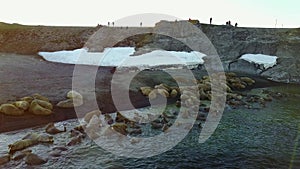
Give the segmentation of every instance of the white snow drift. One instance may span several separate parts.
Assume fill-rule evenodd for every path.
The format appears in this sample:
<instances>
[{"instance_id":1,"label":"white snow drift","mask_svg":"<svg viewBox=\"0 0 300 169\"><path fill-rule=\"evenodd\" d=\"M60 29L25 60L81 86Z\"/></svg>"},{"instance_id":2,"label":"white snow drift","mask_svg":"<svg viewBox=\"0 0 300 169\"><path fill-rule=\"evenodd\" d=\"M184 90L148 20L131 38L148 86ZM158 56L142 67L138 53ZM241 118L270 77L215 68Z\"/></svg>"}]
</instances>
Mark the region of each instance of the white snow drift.
<instances>
[{"instance_id":1,"label":"white snow drift","mask_svg":"<svg viewBox=\"0 0 300 169\"><path fill-rule=\"evenodd\" d=\"M88 52L88 50L84 48L71 51L44 52L39 52L38 54L48 61L61 63L72 64L92 65L103 66L131 67L144 68L149 68L162 65L166 66L181 65L192 66L196 66L204 63L203 57L207 55L202 53L194 51L190 52L182 52L172 51L156 50L149 53L144 54L136 56L131 56L136 50L132 47L116 47L112 48L107 48L102 52Z\"/></svg>"},{"instance_id":2,"label":"white snow drift","mask_svg":"<svg viewBox=\"0 0 300 169\"><path fill-rule=\"evenodd\" d=\"M278 57L277 56L273 56L261 54L247 54L243 55L239 58L245 60L251 63L255 63L260 65L262 64L265 70L266 69L272 67L277 64L277 61L276 61Z\"/></svg>"}]
</instances>

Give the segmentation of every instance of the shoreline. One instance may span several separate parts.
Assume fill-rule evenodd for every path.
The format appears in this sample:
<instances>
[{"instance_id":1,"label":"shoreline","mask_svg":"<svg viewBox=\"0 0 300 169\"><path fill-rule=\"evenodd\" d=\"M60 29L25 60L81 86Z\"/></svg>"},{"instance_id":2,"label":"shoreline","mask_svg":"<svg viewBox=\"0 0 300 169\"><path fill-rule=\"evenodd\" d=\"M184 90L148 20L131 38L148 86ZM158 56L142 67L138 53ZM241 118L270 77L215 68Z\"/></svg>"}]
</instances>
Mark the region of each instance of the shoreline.
<instances>
[{"instance_id":1,"label":"shoreline","mask_svg":"<svg viewBox=\"0 0 300 169\"><path fill-rule=\"evenodd\" d=\"M0 53L0 90L2 91L0 94L0 105L34 93L39 93L49 98L52 104L55 105L60 101L65 99L65 96L68 91L72 90L72 80L74 65L47 62L34 55L27 55L7 54ZM57 122L77 118L77 115L73 108L69 109L65 109L54 106L54 113L49 116L42 116L26 115L18 117L0 114L0 133L32 127L39 125L44 125L51 122ZM111 71L113 67L98 67L98 70L95 83L98 106L101 111L105 113L111 113L116 111L110 92L112 75ZM135 83L139 83L139 85L155 85L160 81L170 81L170 78L163 76L162 71L146 71L146 76L140 75L135 79ZM149 106L149 100L137 90L134 90L138 87L133 85L133 89L130 92L130 98L135 108L139 108ZM268 80L260 79L253 88L273 86L280 84ZM84 105L84 111L87 112L91 111L88 104L89 100L87 98ZM203 75L204 71L193 70L194 74L200 77ZM88 73L89 69L96 67L84 66L85 69L83 73ZM155 79L156 82L147 80L148 77ZM169 103L175 103L176 99L171 99ZM80 85L84 86L86 82L82 82Z\"/></svg>"}]
</instances>

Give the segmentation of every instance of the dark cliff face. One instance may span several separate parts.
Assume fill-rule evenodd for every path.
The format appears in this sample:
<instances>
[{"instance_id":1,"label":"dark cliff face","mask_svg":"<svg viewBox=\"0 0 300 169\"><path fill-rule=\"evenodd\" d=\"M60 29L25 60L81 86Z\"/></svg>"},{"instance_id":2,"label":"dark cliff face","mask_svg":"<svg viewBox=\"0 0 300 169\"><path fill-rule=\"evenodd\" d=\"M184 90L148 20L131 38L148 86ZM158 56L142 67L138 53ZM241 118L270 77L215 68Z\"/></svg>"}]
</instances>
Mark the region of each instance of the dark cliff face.
<instances>
[{"instance_id":1,"label":"dark cliff face","mask_svg":"<svg viewBox=\"0 0 300 169\"><path fill-rule=\"evenodd\" d=\"M263 76L271 79L275 81L283 82L300 83L300 29L282 29L260 28L237 28L223 25L221 26L201 24L197 25L210 40L217 51L223 63L225 70ZM86 27L57 27L35 26L25 26L14 24L8 24L0 23L0 52L27 54L35 54L40 51L73 50L71 49L82 48L93 33L97 31L99 27L90 28ZM154 34L140 34L123 40L113 46L132 46L137 48L137 54L151 51L151 49L159 49L179 51L190 51L190 48L183 43L170 37ZM239 59L240 56L247 53L273 55L278 57L277 65L266 70L259 66ZM165 24L162 21L160 25Z\"/></svg>"}]
</instances>

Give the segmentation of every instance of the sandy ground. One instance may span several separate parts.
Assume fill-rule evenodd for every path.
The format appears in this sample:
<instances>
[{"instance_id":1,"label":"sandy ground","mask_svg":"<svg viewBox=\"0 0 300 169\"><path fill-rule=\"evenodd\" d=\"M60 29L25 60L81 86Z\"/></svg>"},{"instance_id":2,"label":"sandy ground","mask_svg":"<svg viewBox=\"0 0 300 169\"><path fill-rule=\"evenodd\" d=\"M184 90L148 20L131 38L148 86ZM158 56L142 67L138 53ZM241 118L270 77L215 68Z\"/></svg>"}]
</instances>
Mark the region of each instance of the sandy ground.
<instances>
[{"instance_id":1,"label":"sandy ground","mask_svg":"<svg viewBox=\"0 0 300 169\"><path fill-rule=\"evenodd\" d=\"M22 97L34 94L35 93L39 93L49 98L54 105L60 101L66 99L66 93L72 89L72 80L74 65L70 65L46 62L38 56L21 55L13 54L2 54L0 56L0 104L1 104L17 100ZM2 132L30 127L47 123L53 121L62 121L68 119L77 117L74 109L62 109L55 106L54 109L54 114L49 116L41 116L27 115L19 117L0 115L0 132ZM110 81L112 76L111 69L113 68L98 68L98 73L96 80L96 84L102 86L96 89L97 93L97 100L99 100L99 106L103 112L110 112L114 111L114 106L113 106L110 94ZM85 71L89 71L90 67L86 67ZM82 82L80 85L84 86L86 82ZM142 106L146 103L142 101L140 106ZM87 107L87 111L89 111Z\"/></svg>"}]
</instances>

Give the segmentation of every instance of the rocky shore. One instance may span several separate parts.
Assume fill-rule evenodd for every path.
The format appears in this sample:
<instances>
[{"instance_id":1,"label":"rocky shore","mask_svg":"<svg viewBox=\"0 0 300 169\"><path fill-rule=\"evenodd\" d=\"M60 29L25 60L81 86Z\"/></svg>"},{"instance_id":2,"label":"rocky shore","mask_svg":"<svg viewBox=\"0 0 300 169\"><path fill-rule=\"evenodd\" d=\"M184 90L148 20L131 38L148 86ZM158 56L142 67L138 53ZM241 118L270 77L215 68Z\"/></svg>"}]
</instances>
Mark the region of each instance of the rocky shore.
<instances>
[{"instance_id":1,"label":"rocky shore","mask_svg":"<svg viewBox=\"0 0 300 169\"><path fill-rule=\"evenodd\" d=\"M35 26L26 26L15 24L10 24L0 23L0 67L0 104L16 101L25 96L31 95L35 93L39 93L49 98L51 104L55 105L59 102L66 99L66 95L68 91L72 90L72 81L74 65L69 65L47 62L35 55L40 51L47 51L70 50L83 47L91 35L101 27L57 27ZM262 87L277 84L265 79L269 78L276 82L299 83L299 52L300 34L299 29L269 29L247 28L235 28L226 26L206 25L197 25L209 38L217 50L223 63L225 71L237 72L238 75L245 74L252 77L257 77L256 84L249 88L256 87ZM0 114L0 132L15 130L69 119L78 117L73 108L64 109L54 106L53 113L46 118L29 114L20 117L10 116ZM167 50L182 51L189 51L190 49L180 42L165 36L150 34L143 34L127 38L114 46L131 46L136 47L138 52L142 52L146 49L151 49L158 46L163 49ZM130 90L130 98L135 107L144 107L149 105L149 100L138 89L143 86L149 86L153 87L159 84L172 82L172 78L159 71L145 71L144 74L135 78ZM100 110L104 113L110 113L116 111L111 95L111 81L114 70L112 67L99 67L95 83L96 87L96 97ZM279 56L277 66L261 71L257 65L237 59L244 53L259 53ZM193 70L196 79L200 80L206 73L204 69ZM89 98L83 95L84 101L85 112L89 112ZM91 66L86 66L82 72L87 74L91 71ZM175 98L169 101L175 103L178 98ZM84 80L80 86L86 86ZM78 116L84 117L84 114Z\"/></svg>"}]
</instances>

